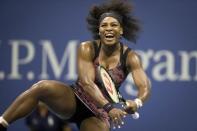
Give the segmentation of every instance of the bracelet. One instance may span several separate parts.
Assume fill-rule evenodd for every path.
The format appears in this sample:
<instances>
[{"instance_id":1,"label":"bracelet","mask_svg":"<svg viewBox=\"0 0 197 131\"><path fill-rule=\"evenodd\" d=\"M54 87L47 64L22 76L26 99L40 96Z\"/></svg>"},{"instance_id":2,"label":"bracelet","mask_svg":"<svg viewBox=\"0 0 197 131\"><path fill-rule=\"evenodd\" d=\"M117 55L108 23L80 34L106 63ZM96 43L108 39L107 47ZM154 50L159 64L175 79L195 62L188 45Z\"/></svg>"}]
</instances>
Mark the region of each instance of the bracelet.
<instances>
[{"instance_id":1,"label":"bracelet","mask_svg":"<svg viewBox=\"0 0 197 131\"><path fill-rule=\"evenodd\" d=\"M104 105L103 108L107 113L110 113L108 112L114 108L113 104L109 103L108 103Z\"/></svg>"},{"instance_id":2,"label":"bracelet","mask_svg":"<svg viewBox=\"0 0 197 131\"><path fill-rule=\"evenodd\" d=\"M7 128L9 125L7 121L1 116L0 119L0 124L1 124L5 127Z\"/></svg>"},{"instance_id":3,"label":"bracelet","mask_svg":"<svg viewBox=\"0 0 197 131\"><path fill-rule=\"evenodd\" d=\"M136 103L138 109L139 108L143 106L143 103L141 99L137 98L133 101Z\"/></svg>"}]
</instances>

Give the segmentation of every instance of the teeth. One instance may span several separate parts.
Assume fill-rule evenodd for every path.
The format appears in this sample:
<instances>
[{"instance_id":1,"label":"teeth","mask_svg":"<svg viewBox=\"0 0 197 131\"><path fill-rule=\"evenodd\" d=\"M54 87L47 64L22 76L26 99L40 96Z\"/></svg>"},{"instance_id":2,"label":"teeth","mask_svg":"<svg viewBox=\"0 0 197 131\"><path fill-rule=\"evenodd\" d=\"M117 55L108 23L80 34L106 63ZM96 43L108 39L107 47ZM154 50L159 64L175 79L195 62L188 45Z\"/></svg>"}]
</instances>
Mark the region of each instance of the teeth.
<instances>
[{"instance_id":1,"label":"teeth","mask_svg":"<svg viewBox=\"0 0 197 131\"><path fill-rule=\"evenodd\" d=\"M111 34L108 34L104 36L107 38L113 38L115 36Z\"/></svg>"},{"instance_id":2,"label":"teeth","mask_svg":"<svg viewBox=\"0 0 197 131\"><path fill-rule=\"evenodd\" d=\"M115 35L111 34L107 34L104 36L109 37L113 37Z\"/></svg>"},{"instance_id":3,"label":"teeth","mask_svg":"<svg viewBox=\"0 0 197 131\"><path fill-rule=\"evenodd\" d=\"M107 34L109 35L105 35L108 36L114 36L111 34Z\"/></svg>"}]
</instances>

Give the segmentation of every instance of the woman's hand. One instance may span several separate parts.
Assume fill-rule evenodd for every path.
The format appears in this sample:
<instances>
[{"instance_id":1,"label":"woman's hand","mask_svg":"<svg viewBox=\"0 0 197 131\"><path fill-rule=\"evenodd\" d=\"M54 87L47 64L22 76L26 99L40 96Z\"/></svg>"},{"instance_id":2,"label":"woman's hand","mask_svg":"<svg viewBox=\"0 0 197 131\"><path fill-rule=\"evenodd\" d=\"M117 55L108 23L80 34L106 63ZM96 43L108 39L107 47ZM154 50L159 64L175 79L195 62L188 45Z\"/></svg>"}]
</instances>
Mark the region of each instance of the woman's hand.
<instances>
[{"instance_id":1,"label":"woman's hand","mask_svg":"<svg viewBox=\"0 0 197 131\"><path fill-rule=\"evenodd\" d=\"M132 114L137 111L138 107L137 109L137 105L135 101L131 100L126 100L126 106L125 110L128 114Z\"/></svg>"},{"instance_id":2,"label":"woman's hand","mask_svg":"<svg viewBox=\"0 0 197 131\"><path fill-rule=\"evenodd\" d=\"M124 116L125 118L127 113L123 110L116 108L114 108L110 110L109 113L108 113L112 123L111 123L113 128L119 128L124 124L123 120Z\"/></svg>"}]
</instances>

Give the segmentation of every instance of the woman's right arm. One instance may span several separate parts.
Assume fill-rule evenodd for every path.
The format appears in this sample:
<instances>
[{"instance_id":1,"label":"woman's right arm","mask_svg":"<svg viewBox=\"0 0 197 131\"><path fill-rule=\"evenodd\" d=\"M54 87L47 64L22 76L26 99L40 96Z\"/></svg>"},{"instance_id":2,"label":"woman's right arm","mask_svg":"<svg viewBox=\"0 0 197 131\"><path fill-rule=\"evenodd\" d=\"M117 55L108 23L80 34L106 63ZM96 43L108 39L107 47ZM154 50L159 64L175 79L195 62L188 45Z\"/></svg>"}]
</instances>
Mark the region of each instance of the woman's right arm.
<instances>
[{"instance_id":1,"label":"woman's right arm","mask_svg":"<svg viewBox=\"0 0 197 131\"><path fill-rule=\"evenodd\" d=\"M95 71L93 63L94 51L93 44L90 42L85 42L81 43L78 49L78 55L77 59L78 65L78 71L79 79L81 83L83 86L84 91L94 99L99 107L103 107L104 105L108 103L108 101L103 95L98 87L94 82L95 78Z\"/></svg>"}]
</instances>

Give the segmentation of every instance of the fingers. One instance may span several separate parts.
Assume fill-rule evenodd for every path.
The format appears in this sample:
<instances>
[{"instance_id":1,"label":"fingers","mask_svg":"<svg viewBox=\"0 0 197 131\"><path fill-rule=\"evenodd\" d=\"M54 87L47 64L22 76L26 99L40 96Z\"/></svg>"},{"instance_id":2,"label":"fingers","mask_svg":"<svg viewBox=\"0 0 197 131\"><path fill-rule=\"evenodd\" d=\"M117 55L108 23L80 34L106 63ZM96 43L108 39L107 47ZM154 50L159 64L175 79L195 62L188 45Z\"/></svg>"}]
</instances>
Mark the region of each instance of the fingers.
<instances>
[{"instance_id":1,"label":"fingers","mask_svg":"<svg viewBox=\"0 0 197 131\"><path fill-rule=\"evenodd\" d=\"M124 121L121 119L117 119L119 118L115 117L112 122L111 124L112 124L113 129L120 128L124 125Z\"/></svg>"},{"instance_id":2,"label":"fingers","mask_svg":"<svg viewBox=\"0 0 197 131\"><path fill-rule=\"evenodd\" d=\"M113 128L113 129L120 128L122 128L120 127L124 125L124 122L121 120L117 118L114 118L111 124Z\"/></svg>"},{"instance_id":3,"label":"fingers","mask_svg":"<svg viewBox=\"0 0 197 131\"><path fill-rule=\"evenodd\" d=\"M111 118L111 120L112 124L111 122L113 129L120 128L124 125L124 123L123 118L127 116L126 115L127 113L121 110L118 110L119 112Z\"/></svg>"}]
</instances>

